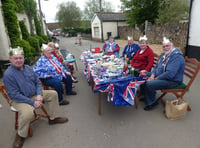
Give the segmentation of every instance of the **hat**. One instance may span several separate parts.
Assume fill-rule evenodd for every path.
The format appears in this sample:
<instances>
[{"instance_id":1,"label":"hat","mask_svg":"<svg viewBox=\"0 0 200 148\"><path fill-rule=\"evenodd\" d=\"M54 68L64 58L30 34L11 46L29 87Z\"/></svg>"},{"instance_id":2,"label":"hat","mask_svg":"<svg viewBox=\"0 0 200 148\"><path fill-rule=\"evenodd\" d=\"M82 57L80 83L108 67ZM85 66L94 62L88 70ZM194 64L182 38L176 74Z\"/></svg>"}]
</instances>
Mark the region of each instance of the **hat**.
<instances>
[{"instance_id":1,"label":"hat","mask_svg":"<svg viewBox=\"0 0 200 148\"><path fill-rule=\"evenodd\" d=\"M10 46L9 52L9 56L11 56L19 54L25 55L24 54L23 48L18 46L17 48L11 48Z\"/></svg>"},{"instance_id":2,"label":"hat","mask_svg":"<svg viewBox=\"0 0 200 148\"><path fill-rule=\"evenodd\" d=\"M129 39L127 40L132 40L134 39L130 36L126 37Z\"/></svg>"},{"instance_id":3,"label":"hat","mask_svg":"<svg viewBox=\"0 0 200 148\"><path fill-rule=\"evenodd\" d=\"M57 43L55 43L55 48L59 48L59 44Z\"/></svg>"},{"instance_id":4,"label":"hat","mask_svg":"<svg viewBox=\"0 0 200 148\"><path fill-rule=\"evenodd\" d=\"M171 43L170 40L165 37L163 37L163 44L170 43Z\"/></svg>"},{"instance_id":5,"label":"hat","mask_svg":"<svg viewBox=\"0 0 200 148\"><path fill-rule=\"evenodd\" d=\"M142 40L146 41L148 40L148 39L145 34L144 36L139 38L139 41L144 41Z\"/></svg>"},{"instance_id":6,"label":"hat","mask_svg":"<svg viewBox=\"0 0 200 148\"><path fill-rule=\"evenodd\" d=\"M41 52L42 51L46 50L49 46L46 44L42 44L41 48Z\"/></svg>"}]
</instances>

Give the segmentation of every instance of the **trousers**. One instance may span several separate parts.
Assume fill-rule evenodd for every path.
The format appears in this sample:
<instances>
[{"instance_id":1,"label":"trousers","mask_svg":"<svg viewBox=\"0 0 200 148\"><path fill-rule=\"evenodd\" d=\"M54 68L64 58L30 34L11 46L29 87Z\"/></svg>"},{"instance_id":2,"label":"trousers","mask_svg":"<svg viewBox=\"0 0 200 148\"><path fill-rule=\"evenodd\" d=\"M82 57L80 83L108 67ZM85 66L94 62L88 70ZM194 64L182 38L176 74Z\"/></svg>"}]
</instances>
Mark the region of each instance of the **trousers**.
<instances>
[{"instance_id":1,"label":"trousers","mask_svg":"<svg viewBox=\"0 0 200 148\"><path fill-rule=\"evenodd\" d=\"M14 101L11 101L11 105L18 111L18 128L17 132L19 136L24 137L24 138L28 136L29 124L34 118L34 112L32 112L36 109L34 107L28 104L24 103L18 103ZM43 90L43 94L44 106L47 110L48 115L49 113L50 118L54 118L59 117L60 111L59 112L58 96L55 90ZM32 98L33 100L35 96L33 96Z\"/></svg>"},{"instance_id":2,"label":"trousers","mask_svg":"<svg viewBox=\"0 0 200 148\"><path fill-rule=\"evenodd\" d=\"M65 88L66 94L67 94L71 93L72 89L72 80L71 76L67 75L65 78L64 76L62 80L60 80L56 78L51 78L53 77L41 79L42 83L46 86L49 86L55 89L58 94L58 99L59 103L62 103L63 99L63 87L62 82L66 83L65 84Z\"/></svg>"},{"instance_id":3,"label":"trousers","mask_svg":"<svg viewBox=\"0 0 200 148\"><path fill-rule=\"evenodd\" d=\"M147 81L144 83L140 85L141 94L143 94L145 98L145 101L146 105L153 105L151 104L155 103L156 99L156 90L167 89L174 88L178 86L180 84L178 83L173 81L163 80L153 80L151 81Z\"/></svg>"}]
</instances>

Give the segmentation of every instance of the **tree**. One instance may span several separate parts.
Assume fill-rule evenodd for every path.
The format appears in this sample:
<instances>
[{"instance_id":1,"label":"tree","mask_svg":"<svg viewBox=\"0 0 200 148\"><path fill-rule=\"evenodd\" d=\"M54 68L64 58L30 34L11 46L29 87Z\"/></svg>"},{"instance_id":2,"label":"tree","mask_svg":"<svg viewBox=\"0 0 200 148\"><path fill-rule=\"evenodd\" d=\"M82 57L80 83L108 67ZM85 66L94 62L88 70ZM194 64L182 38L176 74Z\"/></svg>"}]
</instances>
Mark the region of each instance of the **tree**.
<instances>
[{"instance_id":1,"label":"tree","mask_svg":"<svg viewBox=\"0 0 200 148\"><path fill-rule=\"evenodd\" d=\"M161 0L121 0L122 4L122 6L121 8L124 12L127 18L127 22L130 26L134 26L136 24L140 25L141 24L142 24L147 20L153 24L155 23L155 20L158 16L159 5Z\"/></svg>"},{"instance_id":2,"label":"tree","mask_svg":"<svg viewBox=\"0 0 200 148\"><path fill-rule=\"evenodd\" d=\"M171 23L176 22L181 20L185 20L189 18L189 4L188 0L167 0L163 1L160 5L159 14L159 18L155 21L158 23L164 24L165 23Z\"/></svg>"},{"instance_id":3,"label":"tree","mask_svg":"<svg viewBox=\"0 0 200 148\"><path fill-rule=\"evenodd\" d=\"M83 15L84 14L83 18L87 20L91 20L94 15L96 12L100 12L100 6L99 0L87 0L85 6L84 11ZM109 2L105 2L107 1L102 0L102 9L101 11L106 12L110 12L114 11L112 4Z\"/></svg>"},{"instance_id":4,"label":"tree","mask_svg":"<svg viewBox=\"0 0 200 148\"><path fill-rule=\"evenodd\" d=\"M56 18L59 22L59 26L60 25L62 29L67 28L75 28L80 26L81 14L80 8L76 6L76 3L72 1L68 1L70 2L65 2L61 3L58 7L59 8L57 13L56 14Z\"/></svg>"}]
</instances>

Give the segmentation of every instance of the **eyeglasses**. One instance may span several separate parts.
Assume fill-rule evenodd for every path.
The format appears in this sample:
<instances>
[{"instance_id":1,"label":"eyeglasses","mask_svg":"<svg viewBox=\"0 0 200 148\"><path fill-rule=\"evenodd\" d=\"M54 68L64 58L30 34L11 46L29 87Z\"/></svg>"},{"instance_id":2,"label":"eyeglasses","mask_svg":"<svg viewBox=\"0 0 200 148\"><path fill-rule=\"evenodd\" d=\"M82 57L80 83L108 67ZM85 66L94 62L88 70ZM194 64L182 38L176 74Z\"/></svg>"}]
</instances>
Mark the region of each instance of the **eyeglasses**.
<instances>
[{"instance_id":1,"label":"eyeglasses","mask_svg":"<svg viewBox=\"0 0 200 148\"><path fill-rule=\"evenodd\" d=\"M163 48L171 46L172 45L164 45Z\"/></svg>"}]
</instances>

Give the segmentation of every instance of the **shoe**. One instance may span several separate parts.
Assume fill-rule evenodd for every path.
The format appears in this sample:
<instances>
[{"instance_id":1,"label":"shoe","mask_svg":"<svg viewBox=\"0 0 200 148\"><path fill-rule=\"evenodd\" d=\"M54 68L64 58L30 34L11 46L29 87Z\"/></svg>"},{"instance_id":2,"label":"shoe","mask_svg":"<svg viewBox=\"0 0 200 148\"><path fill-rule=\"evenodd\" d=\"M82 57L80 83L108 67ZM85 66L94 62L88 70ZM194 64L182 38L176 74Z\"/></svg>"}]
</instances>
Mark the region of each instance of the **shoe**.
<instances>
[{"instance_id":1,"label":"shoe","mask_svg":"<svg viewBox=\"0 0 200 148\"><path fill-rule=\"evenodd\" d=\"M71 93L67 93L67 95L76 95L78 94L74 91L69 92Z\"/></svg>"},{"instance_id":2,"label":"shoe","mask_svg":"<svg viewBox=\"0 0 200 148\"><path fill-rule=\"evenodd\" d=\"M147 111L154 109L153 108L159 104L158 101L155 101L152 105L148 105L143 109Z\"/></svg>"},{"instance_id":3,"label":"shoe","mask_svg":"<svg viewBox=\"0 0 200 148\"><path fill-rule=\"evenodd\" d=\"M68 105L69 103L69 101L65 100L64 100L60 103L58 104L61 105Z\"/></svg>"},{"instance_id":4,"label":"shoe","mask_svg":"<svg viewBox=\"0 0 200 148\"><path fill-rule=\"evenodd\" d=\"M54 124L58 124L68 122L68 118L62 117L58 117L52 120L49 119L49 123L50 125Z\"/></svg>"},{"instance_id":5,"label":"shoe","mask_svg":"<svg viewBox=\"0 0 200 148\"><path fill-rule=\"evenodd\" d=\"M13 148L22 148L22 147L24 143L25 138L22 137L17 134L16 135L13 145Z\"/></svg>"},{"instance_id":6,"label":"shoe","mask_svg":"<svg viewBox=\"0 0 200 148\"><path fill-rule=\"evenodd\" d=\"M72 83L78 83L78 80L73 80Z\"/></svg>"},{"instance_id":7,"label":"shoe","mask_svg":"<svg viewBox=\"0 0 200 148\"><path fill-rule=\"evenodd\" d=\"M145 98L143 97L138 100L141 102L145 102Z\"/></svg>"}]
</instances>

